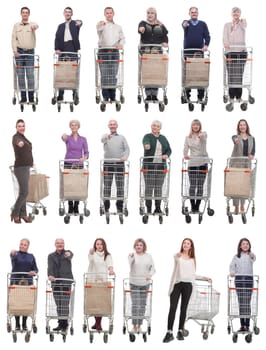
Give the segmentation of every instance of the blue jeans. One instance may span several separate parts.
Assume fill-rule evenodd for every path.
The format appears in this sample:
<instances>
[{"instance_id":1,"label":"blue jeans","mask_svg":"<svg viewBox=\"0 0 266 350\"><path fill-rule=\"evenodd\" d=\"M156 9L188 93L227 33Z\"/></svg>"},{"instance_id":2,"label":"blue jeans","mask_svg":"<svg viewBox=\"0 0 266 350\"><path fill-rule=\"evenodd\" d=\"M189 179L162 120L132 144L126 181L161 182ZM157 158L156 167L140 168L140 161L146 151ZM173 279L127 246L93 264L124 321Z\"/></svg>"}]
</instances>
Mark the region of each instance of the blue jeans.
<instances>
[{"instance_id":1,"label":"blue jeans","mask_svg":"<svg viewBox=\"0 0 266 350\"><path fill-rule=\"evenodd\" d=\"M253 284L253 276L247 275L237 275L235 278L235 284L237 296L238 297L239 309L240 320L241 326L244 326L249 327L250 325L250 319L249 315L251 315L251 304L250 306L251 301ZM245 317L240 317L242 316L247 316Z\"/></svg>"},{"instance_id":2,"label":"blue jeans","mask_svg":"<svg viewBox=\"0 0 266 350\"><path fill-rule=\"evenodd\" d=\"M26 101L26 92L28 92L28 96L29 100L33 100L34 92L34 49L26 50L20 49L22 48L17 48L17 51L21 56L15 58L17 67L16 70L18 79L18 83L19 89L21 93L21 98ZM25 76L26 74L26 78L25 80ZM26 82L27 79L27 84Z\"/></svg>"},{"instance_id":3,"label":"blue jeans","mask_svg":"<svg viewBox=\"0 0 266 350\"><path fill-rule=\"evenodd\" d=\"M110 100L115 100L117 80L117 75L119 67L119 49L99 49L98 59L104 61L99 63L99 65L101 76L102 95L105 100L112 99Z\"/></svg>"}]
</instances>

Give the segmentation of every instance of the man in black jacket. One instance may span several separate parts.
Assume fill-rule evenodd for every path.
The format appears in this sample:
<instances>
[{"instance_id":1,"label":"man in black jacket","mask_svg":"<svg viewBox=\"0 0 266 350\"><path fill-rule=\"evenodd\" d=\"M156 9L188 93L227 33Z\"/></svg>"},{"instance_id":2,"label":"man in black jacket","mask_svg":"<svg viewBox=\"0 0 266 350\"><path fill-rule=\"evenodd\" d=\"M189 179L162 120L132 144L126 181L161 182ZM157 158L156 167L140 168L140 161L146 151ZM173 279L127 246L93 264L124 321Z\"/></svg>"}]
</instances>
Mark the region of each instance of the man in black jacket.
<instances>
[{"instance_id":1,"label":"man in black jacket","mask_svg":"<svg viewBox=\"0 0 266 350\"><path fill-rule=\"evenodd\" d=\"M64 54L61 52L71 52L76 53L80 49L79 34L80 28L82 25L82 20L72 20L73 11L71 7L65 7L64 12L65 22L60 24L57 29L55 37L54 49L56 54L61 56L60 58L64 59ZM62 101L64 94L64 90L59 89L59 94L57 98L58 101ZM72 54L70 58L76 59L78 55Z\"/></svg>"}]
</instances>

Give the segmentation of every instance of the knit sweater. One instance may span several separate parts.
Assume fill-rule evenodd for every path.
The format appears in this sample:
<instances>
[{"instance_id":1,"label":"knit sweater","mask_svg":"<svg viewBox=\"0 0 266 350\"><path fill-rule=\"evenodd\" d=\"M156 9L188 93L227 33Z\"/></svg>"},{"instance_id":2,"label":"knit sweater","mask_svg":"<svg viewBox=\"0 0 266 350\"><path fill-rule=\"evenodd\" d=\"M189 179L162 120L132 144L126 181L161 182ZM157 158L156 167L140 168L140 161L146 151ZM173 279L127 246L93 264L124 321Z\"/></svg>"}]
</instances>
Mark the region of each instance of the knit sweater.
<instances>
[{"instance_id":1,"label":"knit sweater","mask_svg":"<svg viewBox=\"0 0 266 350\"><path fill-rule=\"evenodd\" d=\"M247 25L245 21L233 24L232 22L227 23L224 25L223 36L223 42L225 49L226 47L226 52L235 52L242 51L244 50L246 45L245 38L245 33L246 27Z\"/></svg>"},{"instance_id":2,"label":"knit sweater","mask_svg":"<svg viewBox=\"0 0 266 350\"><path fill-rule=\"evenodd\" d=\"M163 24L151 24L145 21L141 21L139 24L138 28L142 27L146 28L145 29L144 33L140 33L141 37L141 40L140 40L142 44L157 44L168 43L168 35L167 37L168 32L166 28Z\"/></svg>"},{"instance_id":3,"label":"knit sweater","mask_svg":"<svg viewBox=\"0 0 266 350\"><path fill-rule=\"evenodd\" d=\"M130 150L127 142L124 136L118 134L115 134L111 135L111 138L107 138L106 135L103 135L101 141L103 143L104 149L104 159L119 159L123 158L127 159L129 156Z\"/></svg>"},{"instance_id":4,"label":"knit sweater","mask_svg":"<svg viewBox=\"0 0 266 350\"><path fill-rule=\"evenodd\" d=\"M135 285L142 286L146 285L147 283L147 275L151 276L155 273L155 269L153 260L151 255L147 253L142 254L142 255L133 253L135 254L133 256L129 256L128 259L130 267L130 283Z\"/></svg>"},{"instance_id":5,"label":"knit sweater","mask_svg":"<svg viewBox=\"0 0 266 350\"><path fill-rule=\"evenodd\" d=\"M207 133L202 131L202 135L200 139L197 135L192 135L192 137L187 136L185 140L183 153L185 157L189 155L191 159L189 161L189 166L198 166L206 164L207 159L205 158L208 158L208 154L206 149L207 137Z\"/></svg>"},{"instance_id":6,"label":"knit sweater","mask_svg":"<svg viewBox=\"0 0 266 350\"><path fill-rule=\"evenodd\" d=\"M251 257L248 252L241 252L240 258L237 257L237 255L234 256L230 265L230 273L234 273L236 275L253 275L253 263L255 262L256 258L256 256Z\"/></svg>"},{"instance_id":7,"label":"knit sweater","mask_svg":"<svg viewBox=\"0 0 266 350\"><path fill-rule=\"evenodd\" d=\"M204 45L209 46L210 42L210 36L208 28L206 23L202 21L197 21L199 22L195 25L194 26L192 20L188 20L189 24L190 25L184 28L183 26L184 32L184 49L198 48L202 49Z\"/></svg>"},{"instance_id":8,"label":"knit sweater","mask_svg":"<svg viewBox=\"0 0 266 350\"><path fill-rule=\"evenodd\" d=\"M112 257L110 254L106 256L106 259L104 259L104 252L99 252L97 251L92 254L88 254L89 262L88 272L92 274L107 274L109 269L109 268L113 266L113 262Z\"/></svg>"},{"instance_id":9,"label":"knit sweater","mask_svg":"<svg viewBox=\"0 0 266 350\"><path fill-rule=\"evenodd\" d=\"M172 152L170 145L166 137L160 134L158 135L160 136L155 136L154 134L150 133L144 136L142 141L143 145L144 146L148 144L150 145L150 149L148 150L144 149L144 157L150 157L154 157L156 149L156 146L157 140L161 143L162 149L162 155L167 155L169 158ZM148 161L152 162L152 158L150 160L148 159L144 161Z\"/></svg>"}]
</instances>

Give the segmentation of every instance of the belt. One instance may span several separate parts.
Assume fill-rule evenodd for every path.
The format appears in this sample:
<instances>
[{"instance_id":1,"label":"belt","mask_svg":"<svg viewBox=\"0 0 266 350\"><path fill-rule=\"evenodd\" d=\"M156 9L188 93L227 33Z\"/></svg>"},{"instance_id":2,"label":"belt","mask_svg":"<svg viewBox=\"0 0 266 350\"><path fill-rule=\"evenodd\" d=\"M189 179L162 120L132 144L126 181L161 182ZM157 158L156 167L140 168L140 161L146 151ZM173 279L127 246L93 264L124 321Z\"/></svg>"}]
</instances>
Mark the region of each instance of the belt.
<instances>
[{"instance_id":1,"label":"belt","mask_svg":"<svg viewBox=\"0 0 266 350\"><path fill-rule=\"evenodd\" d=\"M22 50L27 52L28 51L33 51L34 49L35 48L30 49L26 49L18 47L17 48L17 49Z\"/></svg>"},{"instance_id":2,"label":"belt","mask_svg":"<svg viewBox=\"0 0 266 350\"><path fill-rule=\"evenodd\" d=\"M99 52L118 52L118 49L99 49Z\"/></svg>"}]
</instances>

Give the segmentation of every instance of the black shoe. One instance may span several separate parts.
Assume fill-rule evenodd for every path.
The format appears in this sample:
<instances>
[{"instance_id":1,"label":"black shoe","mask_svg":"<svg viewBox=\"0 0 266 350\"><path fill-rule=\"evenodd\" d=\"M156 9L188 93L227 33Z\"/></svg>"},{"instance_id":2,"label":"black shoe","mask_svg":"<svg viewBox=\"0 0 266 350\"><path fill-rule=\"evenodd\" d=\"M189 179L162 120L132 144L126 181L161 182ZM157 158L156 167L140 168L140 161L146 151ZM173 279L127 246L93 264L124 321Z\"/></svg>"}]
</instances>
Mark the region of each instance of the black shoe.
<instances>
[{"instance_id":1,"label":"black shoe","mask_svg":"<svg viewBox=\"0 0 266 350\"><path fill-rule=\"evenodd\" d=\"M158 101L158 100L157 96L152 95L154 96L152 96L152 101Z\"/></svg>"},{"instance_id":2,"label":"black shoe","mask_svg":"<svg viewBox=\"0 0 266 350\"><path fill-rule=\"evenodd\" d=\"M151 207L147 207L147 213L150 214L151 214L152 210L151 211Z\"/></svg>"},{"instance_id":3,"label":"black shoe","mask_svg":"<svg viewBox=\"0 0 266 350\"><path fill-rule=\"evenodd\" d=\"M25 332L29 330L28 329L26 325L25 325L21 328L23 328L23 332L24 330Z\"/></svg>"},{"instance_id":4,"label":"black shoe","mask_svg":"<svg viewBox=\"0 0 266 350\"><path fill-rule=\"evenodd\" d=\"M20 98L22 99L18 102L21 104L28 102L27 101L27 99L25 98Z\"/></svg>"},{"instance_id":5,"label":"black shoe","mask_svg":"<svg viewBox=\"0 0 266 350\"><path fill-rule=\"evenodd\" d=\"M239 330L237 331L240 332L246 332L247 329L246 326L241 326Z\"/></svg>"},{"instance_id":6,"label":"black shoe","mask_svg":"<svg viewBox=\"0 0 266 350\"><path fill-rule=\"evenodd\" d=\"M152 96L150 95L148 95L145 100L146 101L151 101L152 100Z\"/></svg>"},{"instance_id":7,"label":"black shoe","mask_svg":"<svg viewBox=\"0 0 266 350\"><path fill-rule=\"evenodd\" d=\"M55 332L60 331L62 330L62 326L60 325L56 326L58 327L53 328L53 331L57 331Z\"/></svg>"},{"instance_id":8,"label":"black shoe","mask_svg":"<svg viewBox=\"0 0 266 350\"><path fill-rule=\"evenodd\" d=\"M110 98L111 102L116 102L116 98L115 97L111 97L113 98Z\"/></svg>"},{"instance_id":9,"label":"black shoe","mask_svg":"<svg viewBox=\"0 0 266 350\"><path fill-rule=\"evenodd\" d=\"M21 331L21 330L20 326L16 326L15 329L17 331Z\"/></svg>"},{"instance_id":10,"label":"black shoe","mask_svg":"<svg viewBox=\"0 0 266 350\"><path fill-rule=\"evenodd\" d=\"M154 214L161 214L162 212L161 208L160 207L157 207L156 209L155 207Z\"/></svg>"},{"instance_id":11,"label":"black shoe","mask_svg":"<svg viewBox=\"0 0 266 350\"><path fill-rule=\"evenodd\" d=\"M57 96L57 100L58 102L63 101L63 96Z\"/></svg>"},{"instance_id":12,"label":"black shoe","mask_svg":"<svg viewBox=\"0 0 266 350\"><path fill-rule=\"evenodd\" d=\"M33 98L29 98L29 102L32 103L34 103L34 98L32 97Z\"/></svg>"},{"instance_id":13,"label":"black shoe","mask_svg":"<svg viewBox=\"0 0 266 350\"><path fill-rule=\"evenodd\" d=\"M180 340L184 340L184 338L183 334L181 330L179 330L177 334L177 339Z\"/></svg>"},{"instance_id":14,"label":"black shoe","mask_svg":"<svg viewBox=\"0 0 266 350\"><path fill-rule=\"evenodd\" d=\"M68 212L68 214L73 214L74 212L74 208L73 207L69 207Z\"/></svg>"},{"instance_id":15,"label":"black shoe","mask_svg":"<svg viewBox=\"0 0 266 350\"><path fill-rule=\"evenodd\" d=\"M173 340L174 340L173 334L168 332L167 332L163 340L163 343L167 343Z\"/></svg>"}]
</instances>

